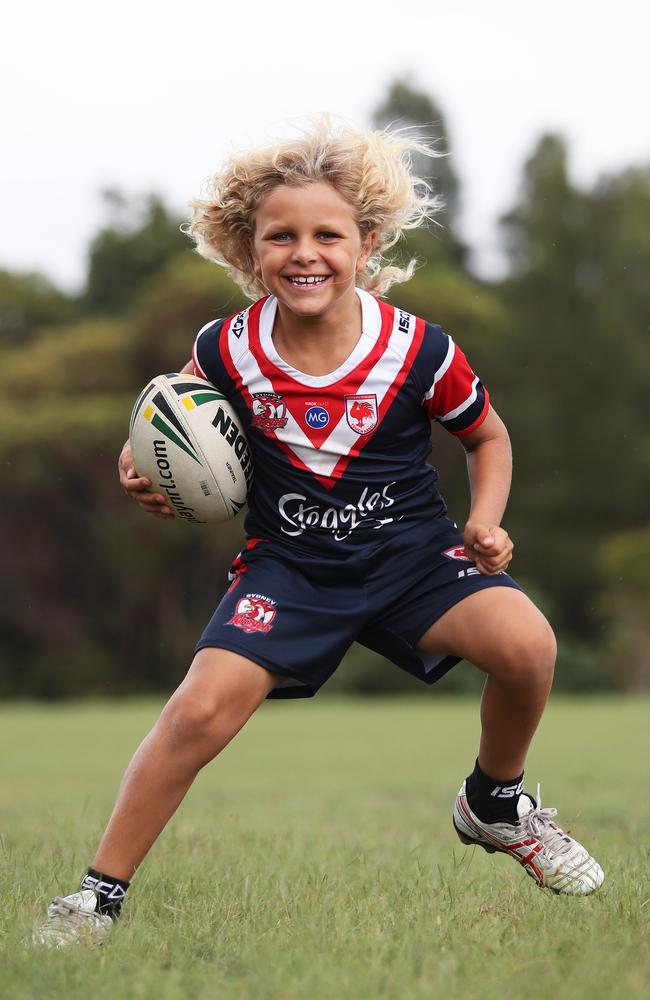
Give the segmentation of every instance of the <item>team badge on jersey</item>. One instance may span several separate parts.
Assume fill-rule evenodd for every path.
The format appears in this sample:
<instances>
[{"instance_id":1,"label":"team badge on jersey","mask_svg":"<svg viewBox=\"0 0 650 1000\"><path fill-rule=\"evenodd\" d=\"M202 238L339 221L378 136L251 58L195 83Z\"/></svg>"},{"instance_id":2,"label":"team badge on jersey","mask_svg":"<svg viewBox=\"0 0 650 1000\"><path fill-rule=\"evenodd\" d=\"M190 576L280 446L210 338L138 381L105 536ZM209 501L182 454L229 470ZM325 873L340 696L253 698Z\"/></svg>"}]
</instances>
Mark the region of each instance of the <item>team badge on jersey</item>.
<instances>
[{"instance_id":1,"label":"team badge on jersey","mask_svg":"<svg viewBox=\"0 0 650 1000\"><path fill-rule=\"evenodd\" d=\"M248 594L237 602L235 613L228 623L242 629L245 633L269 632L277 612L276 602L266 596L258 594Z\"/></svg>"},{"instance_id":2,"label":"team badge on jersey","mask_svg":"<svg viewBox=\"0 0 650 1000\"><path fill-rule=\"evenodd\" d=\"M454 546L447 549L443 550L441 554L449 558L458 560L471 562L472 560L466 555L464 546L460 545L461 546Z\"/></svg>"},{"instance_id":3,"label":"team badge on jersey","mask_svg":"<svg viewBox=\"0 0 650 1000\"><path fill-rule=\"evenodd\" d=\"M376 394L359 394L357 395L345 395L346 416L348 424L354 432L360 435L368 434L376 428L378 422L377 399Z\"/></svg>"},{"instance_id":4,"label":"team badge on jersey","mask_svg":"<svg viewBox=\"0 0 650 1000\"><path fill-rule=\"evenodd\" d=\"M273 430L285 427L288 421L286 404L282 396L272 392L259 392L252 395L252 426L264 430Z\"/></svg>"}]
</instances>

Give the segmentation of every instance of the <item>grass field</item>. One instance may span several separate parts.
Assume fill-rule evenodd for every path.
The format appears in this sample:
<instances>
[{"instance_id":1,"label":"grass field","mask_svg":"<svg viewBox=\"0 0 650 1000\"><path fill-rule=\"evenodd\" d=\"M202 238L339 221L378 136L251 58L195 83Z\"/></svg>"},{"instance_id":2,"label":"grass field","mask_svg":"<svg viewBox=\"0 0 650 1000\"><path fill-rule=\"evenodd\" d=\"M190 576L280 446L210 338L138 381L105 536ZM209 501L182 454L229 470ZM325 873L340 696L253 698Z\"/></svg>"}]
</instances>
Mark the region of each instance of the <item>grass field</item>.
<instances>
[{"instance_id":1,"label":"grass field","mask_svg":"<svg viewBox=\"0 0 650 1000\"><path fill-rule=\"evenodd\" d=\"M650 995L650 959L646 940L650 919L648 702L641 699L556 700L551 703L528 763L529 788L541 779L544 804L558 807L560 821L585 842L605 867L607 882L593 898L571 899L540 891L511 859L461 847L451 829L450 811L458 785L472 764L477 732L477 702L432 696L419 699L356 701L323 698L310 703L266 704L238 739L203 774L137 876L121 921L106 948L37 953L20 945L53 894L74 891L111 807L117 781L133 749L156 716L160 703L148 701L41 707L9 704L0 711L0 746L2 998L252 998L262 1000L401 998L583 997L612 999Z\"/></svg>"}]
</instances>

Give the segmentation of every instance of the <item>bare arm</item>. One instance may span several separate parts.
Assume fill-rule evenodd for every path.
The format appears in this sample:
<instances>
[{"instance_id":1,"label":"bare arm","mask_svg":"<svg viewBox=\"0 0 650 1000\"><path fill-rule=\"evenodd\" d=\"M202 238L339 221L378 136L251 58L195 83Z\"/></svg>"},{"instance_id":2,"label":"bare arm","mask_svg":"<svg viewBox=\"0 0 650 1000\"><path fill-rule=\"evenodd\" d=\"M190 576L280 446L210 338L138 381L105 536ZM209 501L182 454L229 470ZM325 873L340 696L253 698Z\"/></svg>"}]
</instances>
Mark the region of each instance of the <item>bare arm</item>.
<instances>
[{"instance_id":1,"label":"bare arm","mask_svg":"<svg viewBox=\"0 0 650 1000\"><path fill-rule=\"evenodd\" d=\"M487 416L478 429L460 438L466 450L471 497L471 509L464 531L464 539L467 555L475 561L478 569L488 575L493 575L507 568L512 556L513 544L505 530L500 526L509 495L512 471L512 453L507 429L491 406Z\"/></svg>"}]
</instances>

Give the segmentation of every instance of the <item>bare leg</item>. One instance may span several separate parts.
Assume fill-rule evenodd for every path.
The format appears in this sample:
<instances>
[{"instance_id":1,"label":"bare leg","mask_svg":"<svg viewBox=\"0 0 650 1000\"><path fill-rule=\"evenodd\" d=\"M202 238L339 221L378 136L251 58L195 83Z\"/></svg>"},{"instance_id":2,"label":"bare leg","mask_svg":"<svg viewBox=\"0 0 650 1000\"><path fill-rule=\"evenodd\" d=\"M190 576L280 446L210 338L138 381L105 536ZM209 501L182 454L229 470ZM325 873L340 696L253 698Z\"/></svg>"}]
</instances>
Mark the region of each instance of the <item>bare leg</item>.
<instances>
[{"instance_id":1,"label":"bare leg","mask_svg":"<svg viewBox=\"0 0 650 1000\"><path fill-rule=\"evenodd\" d=\"M550 693L556 652L555 638L546 619L525 595L514 589L499 587L481 591L469 596L446 612L421 638L418 649L443 652L464 657L487 674L481 705L482 730L478 758L481 769L493 778L511 778L523 772L527 752Z\"/></svg>"},{"instance_id":2,"label":"bare leg","mask_svg":"<svg viewBox=\"0 0 650 1000\"><path fill-rule=\"evenodd\" d=\"M129 881L136 869L182 800L199 770L222 750L242 727L280 678L246 658L225 650L208 648L197 653L185 679L169 700L156 724L137 750L124 775L113 812L92 864L94 869Z\"/></svg>"}]
</instances>

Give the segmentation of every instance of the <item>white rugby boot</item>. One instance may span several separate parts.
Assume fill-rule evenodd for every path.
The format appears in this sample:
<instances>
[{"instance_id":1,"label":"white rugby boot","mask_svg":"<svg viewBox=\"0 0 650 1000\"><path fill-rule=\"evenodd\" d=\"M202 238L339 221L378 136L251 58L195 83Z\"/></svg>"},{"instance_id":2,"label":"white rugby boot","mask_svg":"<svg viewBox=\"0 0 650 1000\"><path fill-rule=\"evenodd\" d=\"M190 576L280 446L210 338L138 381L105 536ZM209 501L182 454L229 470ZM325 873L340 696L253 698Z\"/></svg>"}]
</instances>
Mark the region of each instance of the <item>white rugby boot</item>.
<instances>
[{"instance_id":1,"label":"white rugby boot","mask_svg":"<svg viewBox=\"0 0 650 1000\"><path fill-rule=\"evenodd\" d=\"M477 844L490 853L501 852L511 855L537 883L540 887L547 887L555 892L576 895L587 895L593 892L603 883L605 873L584 847L553 822L558 810L551 808L542 809L539 784L537 790L537 802L525 793L520 795L517 806L519 820L514 824L504 822L483 823L469 806L466 795L466 785L464 781L454 806L453 823L460 840L466 844Z\"/></svg>"},{"instance_id":2,"label":"white rugby boot","mask_svg":"<svg viewBox=\"0 0 650 1000\"><path fill-rule=\"evenodd\" d=\"M35 930L32 936L32 944L52 948L60 948L79 943L90 944L102 944L111 933L114 921L110 916L97 913L97 895L91 890L81 890L65 897L55 897L48 907L48 919L44 924Z\"/></svg>"}]
</instances>

